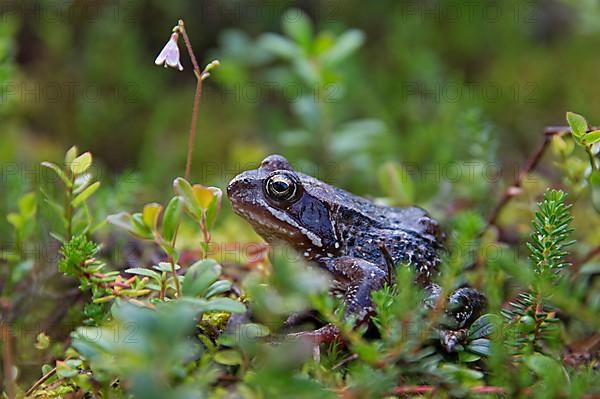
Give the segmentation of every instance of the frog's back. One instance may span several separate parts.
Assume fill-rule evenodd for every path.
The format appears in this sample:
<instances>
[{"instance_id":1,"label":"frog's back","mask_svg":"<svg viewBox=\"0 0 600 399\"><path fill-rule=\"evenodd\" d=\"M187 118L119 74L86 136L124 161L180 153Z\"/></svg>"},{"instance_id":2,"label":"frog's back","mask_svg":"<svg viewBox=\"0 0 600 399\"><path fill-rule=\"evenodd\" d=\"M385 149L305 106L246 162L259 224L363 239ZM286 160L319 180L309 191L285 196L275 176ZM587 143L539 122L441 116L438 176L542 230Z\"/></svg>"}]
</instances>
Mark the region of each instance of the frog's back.
<instances>
[{"instance_id":1,"label":"frog's back","mask_svg":"<svg viewBox=\"0 0 600 399\"><path fill-rule=\"evenodd\" d=\"M342 251L345 255L363 259L385 268L386 262L380 244L384 245L395 263L408 263L414 267L420 281L427 281L436 273L439 260L438 252L443 247L443 236L438 222L429 215L424 209L417 207L396 208L379 205L361 197L356 196L343 190L329 186L328 195L333 195L336 199L332 217L335 222L336 231L343 244Z\"/></svg>"},{"instance_id":2,"label":"frog's back","mask_svg":"<svg viewBox=\"0 0 600 399\"><path fill-rule=\"evenodd\" d=\"M413 267L417 275L417 280L425 284L429 282L436 273L439 262L439 253L443 246L442 238L437 222L430 218L421 208L383 208L383 218L387 223L362 229L356 229L346 237L347 255L364 259L384 268L388 267L380 245L384 245L395 264L405 263Z\"/></svg>"}]
</instances>

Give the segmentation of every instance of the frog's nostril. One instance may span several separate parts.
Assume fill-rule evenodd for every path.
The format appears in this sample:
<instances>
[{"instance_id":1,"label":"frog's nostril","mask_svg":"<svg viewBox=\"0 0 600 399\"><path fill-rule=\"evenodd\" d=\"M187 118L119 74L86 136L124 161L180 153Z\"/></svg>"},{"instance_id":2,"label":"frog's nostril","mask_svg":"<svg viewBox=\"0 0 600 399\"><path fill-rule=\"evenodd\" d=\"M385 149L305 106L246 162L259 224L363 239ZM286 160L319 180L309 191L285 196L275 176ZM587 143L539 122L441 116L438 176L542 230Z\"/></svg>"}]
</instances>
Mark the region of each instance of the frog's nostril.
<instances>
[{"instance_id":1,"label":"frog's nostril","mask_svg":"<svg viewBox=\"0 0 600 399\"><path fill-rule=\"evenodd\" d=\"M226 189L227 195L230 200L238 199L246 196L250 193L253 193L255 190L254 186L257 185L253 182L256 180L250 172L243 172L232 179L229 183Z\"/></svg>"},{"instance_id":2,"label":"frog's nostril","mask_svg":"<svg viewBox=\"0 0 600 399\"><path fill-rule=\"evenodd\" d=\"M236 177L231 180L227 186L226 191L228 198L230 198L231 199L238 189L239 183L239 179L237 175Z\"/></svg>"}]
</instances>

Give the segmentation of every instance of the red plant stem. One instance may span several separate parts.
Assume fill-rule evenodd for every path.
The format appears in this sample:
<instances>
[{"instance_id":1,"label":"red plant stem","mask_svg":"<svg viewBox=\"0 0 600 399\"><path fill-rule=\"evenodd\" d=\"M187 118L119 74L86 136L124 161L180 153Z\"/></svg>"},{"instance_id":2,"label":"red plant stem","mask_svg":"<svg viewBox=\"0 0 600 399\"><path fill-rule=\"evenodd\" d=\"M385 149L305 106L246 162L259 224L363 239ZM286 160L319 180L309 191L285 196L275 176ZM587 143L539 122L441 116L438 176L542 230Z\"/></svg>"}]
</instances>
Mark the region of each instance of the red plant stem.
<instances>
[{"instance_id":1,"label":"red plant stem","mask_svg":"<svg viewBox=\"0 0 600 399\"><path fill-rule=\"evenodd\" d=\"M392 390L392 394L396 395L411 394L415 394L432 393L436 391L436 387L432 386L398 386L400 387L396 387Z\"/></svg>"},{"instance_id":2,"label":"red plant stem","mask_svg":"<svg viewBox=\"0 0 600 399\"><path fill-rule=\"evenodd\" d=\"M394 395L421 394L433 393L437 392L438 388L434 386L420 385L414 386L398 386L394 388L391 393ZM478 386L470 388L470 392L474 394L502 394L506 392L505 388L497 386ZM526 395L532 394L530 389L526 389L522 392Z\"/></svg>"},{"instance_id":3,"label":"red plant stem","mask_svg":"<svg viewBox=\"0 0 600 399\"><path fill-rule=\"evenodd\" d=\"M343 359L338 363L332 367L332 370L335 370L359 358L358 354L355 353Z\"/></svg>"},{"instance_id":4,"label":"red plant stem","mask_svg":"<svg viewBox=\"0 0 600 399\"><path fill-rule=\"evenodd\" d=\"M183 22L180 19L179 24L179 31L182 35L193 66L197 82L193 105L193 109L190 130L188 140L187 156L185 172L185 176L186 180L189 179L192 161L193 152L193 148L195 141L200 100L202 92L202 72L199 67Z\"/></svg>"},{"instance_id":5,"label":"red plant stem","mask_svg":"<svg viewBox=\"0 0 600 399\"><path fill-rule=\"evenodd\" d=\"M198 115L199 111L199 104L201 96L202 90L202 78L197 80L196 90L194 98L192 118L191 123L190 132L188 140L188 148L186 164L185 175L186 180L189 179L192 161L193 152L193 148L195 141L196 132Z\"/></svg>"},{"instance_id":6,"label":"red plant stem","mask_svg":"<svg viewBox=\"0 0 600 399\"><path fill-rule=\"evenodd\" d=\"M481 386L477 387L473 387L470 392L477 393L496 393L500 394L505 392L504 388L495 386Z\"/></svg>"},{"instance_id":7,"label":"red plant stem","mask_svg":"<svg viewBox=\"0 0 600 399\"><path fill-rule=\"evenodd\" d=\"M491 213L486 226L482 233L486 231L490 227L496 224L498 217L503 209L510 201L514 197L518 194L521 187L526 176L534 170L545 153L549 144L550 144L552 137L556 135L564 135L571 134L571 129L566 126L549 126L544 129L544 140L538 149L527 162L525 166L511 186L507 187L502 196L500 201ZM598 127L589 127L588 132L595 130L598 130Z\"/></svg>"},{"instance_id":8,"label":"red plant stem","mask_svg":"<svg viewBox=\"0 0 600 399\"><path fill-rule=\"evenodd\" d=\"M176 293L178 298L181 297L181 289L177 273L176 271L175 262L172 256L168 256L168 260L171 266L171 271L173 275L174 282L176 289Z\"/></svg>"},{"instance_id":9,"label":"red plant stem","mask_svg":"<svg viewBox=\"0 0 600 399\"><path fill-rule=\"evenodd\" d=\"M40 386L55 374L57 370L55 366L54 368L44 375L38 380L37 380L31 388L29 388L25 394L26 397L29 396Z\"/></svg>"},{"instance_id":10,"label":"red plant stem","mask_svg":"<svg viewBox=\"0 0 600 399\"><path fill-rule=\"evenodd\" d=\"M506 188L499 202L493 210L488 218L487 225L484 231L493 225L495 225L501 212L514 196L518 195L519 187L520 189L526 176L534 170L544 154L551 140L552 135L545 135L544 140L541 145L533 155L527 162L524 168L520 172L514 182L510 186Z\"/></svg>"},{"instance_id":11,"label":"red plant stem","mask_svg":"<svg viewBox=\"0 0 600 399\"><path fill-rule=\"evenodd\" d=\"M203 259L206 259L208 255L208 246L210 242L211 238L210 232L208 230L206 217L206 213L204 212L203 212L200 224L200 230L202 231L204 243L206 246L206 252L205 250L201 251L203 252Z\"/></svg>"},{"instance_id":12,"label":"red plant stem","mask_svg":"<svg viewBox=\"0 0 600 399\"><path fill-rule=\"evenodd\" d=\"M65 218L67 223L66 230L66 235L65 240L67 241L71 240L72 236L73 207L72 203L73 197L73 186L75 183L75 174L71 170L69 165L67 165L67 171L69 174L69 179L71 183L71 187L66 187L65 196Z\"/></svg>"},{"instance_id":13,"label":"red plant stem","mask_svg":"<svg viewBox=\"0 0 600 399\"><path fill-rule=\"evenodd\" d=\"M182 20L180 20L179 23L178 29L179 31L182 35L188 51L194 70L195 73L200 73L200 69L196 58L192 48L191 43L188 36L186 31L185 26ZM200 79L201 75L197 75L197 78Z\"/></svg>"}]
</instances>

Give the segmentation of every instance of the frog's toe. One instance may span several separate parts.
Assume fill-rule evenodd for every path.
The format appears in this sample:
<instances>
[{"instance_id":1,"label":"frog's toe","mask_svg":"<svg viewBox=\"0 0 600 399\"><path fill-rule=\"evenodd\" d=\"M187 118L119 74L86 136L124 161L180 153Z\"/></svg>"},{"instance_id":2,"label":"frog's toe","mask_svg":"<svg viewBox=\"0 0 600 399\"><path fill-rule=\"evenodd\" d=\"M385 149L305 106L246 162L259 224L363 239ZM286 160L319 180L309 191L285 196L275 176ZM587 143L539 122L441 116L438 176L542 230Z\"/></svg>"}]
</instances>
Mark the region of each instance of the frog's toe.
<instances>
[{"instance_id":1,"label":"frog's toe","mask_svg":"<svg viewBox=\"0 0 600 399\"><path fill-rule=\"evenodd\" d=\"M458 346L464 344L468 335L468 329L460 329L458 330L440 330L440 341L443 346L447 352L452 352L456 351Z\"/></svg>"},{"instance_id":2,"label":"frog's toe","mask_svg":"<svg viewBox=\"0 0 600 399\"><path fill-rule=\"evenodd\" d=\"M304 322L318 320L317 315L312 311L303 311L301 312L295 312L289 315L283 325L284 328L289 328L297 326Z\"/></svg>"},{"instance_id":3,"label":"frog's toe","mask_svg":"<svg viewBox=\"0 0 600 399\"><path fill-rule=\"evenodd\" d=\"M303 340L307 340L317 345L323 343L330 343L335 340L340 338L340 331L338 327L332 324L328 324L318 329L313 331L306 331L288 334L287 335L287 339L293 341L300 339Z\"/></svg>"}]
</instances>

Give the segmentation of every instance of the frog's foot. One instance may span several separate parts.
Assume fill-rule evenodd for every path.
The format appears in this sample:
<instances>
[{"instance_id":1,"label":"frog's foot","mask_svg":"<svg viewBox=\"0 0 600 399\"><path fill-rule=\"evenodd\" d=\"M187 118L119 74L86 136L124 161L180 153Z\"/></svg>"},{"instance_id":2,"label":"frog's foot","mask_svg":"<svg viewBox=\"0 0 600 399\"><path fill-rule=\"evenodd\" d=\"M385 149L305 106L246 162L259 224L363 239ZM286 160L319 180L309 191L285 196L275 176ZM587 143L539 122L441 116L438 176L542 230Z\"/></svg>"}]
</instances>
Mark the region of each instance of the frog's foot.
<instances>
[{"instance_id":1,"label":"frog's foot","mask_svg":"<svg viewBox=\"0 0 600 399\"><path fill-rule=\"evenodd\" d=\"M353 317L359 322L365 321L372 312L371 293L374 291L382 288L387 280L388 275L375 264L362 259L346 256L335 258L331 258L324 260L325 268L332 273L341 285L345 285L344 290L344 302L346 306L346 314Z\"/></svg>"},{"instance_id":2,"label":"frog's foot","mask_svg":"<svg viewBox=\"0 0 600 399\"><path fill-rule=\"evenodd\" d=\"M284 328L288 328L300 325L303 322L313 320L317 320L315 313L311 311L304 311L300 312L295 312L289 315L283 325Z\"/></svg>"},{"instance_id":3,"label":"frog's foot","mask_svg":"<svg viewBox=\"0 0 600 399\"><path fill-rule=\"evenodd\" d=\"M328 324L318 329L311 331L304 331L295 333L291 333L286 335L286 340L291 341L306 340L316 345L323 343L330 343L341 338L340 331L338 327L332 324Z\"/></svg>"},{"instance_id":4,"label":"frog's foot","mask_svg":"<svg viewBox=\"0 0 600 399\"><path fill-rule=\"evenodd\" d=\"M465 343L468 335L468 329L459 329L457 330L439 330L440 336L440 341L443 346L447 352L455 352L457 345L461 345Z\"/></svg>"},{"instance_id":5,"label":"frog's foot","mask_svg":"<svg viewBox=\"0 0 600 399\"><path fill-rule=\"evenodd\" d=\"M439 328L440 338L441 343L448 352L452 352L456 350L457 346L465 343L468 335L468 329L485 308L487 302L485 296L475 289L467 287L463 287L456 290L449 296L443 319ZM426 300L425 303L428 308L434 308L441 292L440 287L435 284L432 284L425 289L429 292L429 296Z\"/></svg>"},{"instance_id":6,"label":"frog's foot","mask_svg":"<svg viewBox=\"0 0 600 399\"><path fill-rule=\"evenodd\" d=\"M448 299L447 307L445 312L447 325L452 329L456 330L470 326L486 307L487 301L484 295L475 289L468 287L464 287L458 289L452 293Z\"/></svg>"}]
</instances>

